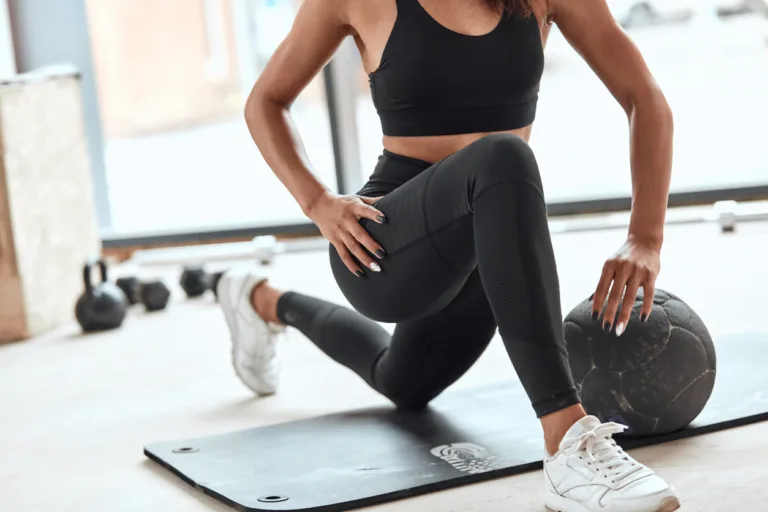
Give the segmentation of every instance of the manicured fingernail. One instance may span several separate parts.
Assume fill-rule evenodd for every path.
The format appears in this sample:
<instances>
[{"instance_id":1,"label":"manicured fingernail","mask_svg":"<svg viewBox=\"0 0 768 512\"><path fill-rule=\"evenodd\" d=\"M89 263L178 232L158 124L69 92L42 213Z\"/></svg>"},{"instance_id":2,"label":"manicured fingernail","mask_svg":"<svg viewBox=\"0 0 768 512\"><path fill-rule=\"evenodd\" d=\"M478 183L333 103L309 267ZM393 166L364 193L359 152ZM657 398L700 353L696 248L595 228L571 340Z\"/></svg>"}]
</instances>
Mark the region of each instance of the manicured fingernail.
<instances>
[{"instance_id":1,"label":"manicured fingernail","mask_svg":"<svg viewBox=\"0 0 768 512\"><path fill-rule=\"evenodd\" d=\"M616 328L615 332L617 337L621 336L624 331L625 327L625 325L623 322L619 322L616 327Z\"/></svg>"},{"instance_id":2,"label":"manicured fingernail","mask_svg":"<svg viewBox=\"0 0 768 512\"><path fill-rule=\"evenodd\" d=\"M377 219L380 224L382 224L386 223L387 220L385 216L378 216Z\"/></svg>"},{"instance_id":3,"label":"manicured fingernail","mask_svg":"<svg viewBox=\"0 0 768 512\"><path fill-rule=\"evenodd\" d=\"M648 315L645 313L643 313L640 318L641 323L642 322L646 322L648 318Z\"/></svg>"},{"instance_id":4,"label":"manicured fingernail","mask_svg":"<svg viewBox=\"0 0 768 512\"><path fill-rule=\"evenodd\" d=\"M593 311L592 316L593 321L598 319L599 314L597 313L599 312L594 312Z\"/></svg>"},{"instance_id":5,"label":"manicured fingernail","mask_svg":"<svg viewBox=\"0 0 768 512\"><path fill-rule=\"evenodd\" d=\"M385 254L385 252L381 249L379 249L375 251L375 255L380 259L384 258Z\"/></svg>"},{"instance_id":6,"label":"manicured fingernail","mask_svg":"<svg viewBox=\"0 0 768 512\"><path fill-rule=\"evenodd\" d=\"M370 268L375 272L379 272L381 271L381 267L376 263L374 262L370 264Z\"/></svg>"},{"instance_id":7,"label":"manicured fingernail","mask_svg":"<svg viewBox=\"0 0 768 512\"><path fill-rule=\"evenodd\" d=\"M364 275L363 271L361 270L358 270L354 272L357 277L363 277Z\"/></svg>"},{"instance_id":8,"label":"manicured fingernail","mask_svg":"<svg viewBox=\"0 0 768 512\"><path fill-rule=\"evenodd\" d=\"M603 330L604 332L608 332L609 331L611 327L610 323L606 322L604 322L603 325Z\"/></svg>"}]
</instances>

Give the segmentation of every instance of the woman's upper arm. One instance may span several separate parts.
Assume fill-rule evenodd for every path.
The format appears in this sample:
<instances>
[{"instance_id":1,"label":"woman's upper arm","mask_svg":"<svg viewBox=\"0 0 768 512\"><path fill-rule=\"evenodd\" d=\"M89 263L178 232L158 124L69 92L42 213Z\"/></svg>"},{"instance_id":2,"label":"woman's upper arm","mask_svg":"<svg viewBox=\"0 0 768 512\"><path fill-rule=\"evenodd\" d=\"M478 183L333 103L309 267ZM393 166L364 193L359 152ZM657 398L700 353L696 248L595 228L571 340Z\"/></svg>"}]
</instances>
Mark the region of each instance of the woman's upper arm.
<instances>
[{"instance_id":1,"label":"woman's upper arm","mask_svg":"<svg viewBox=\"0 0 768 512\"><path fill-rule=\"evenodd\" d=\"M644 95L658 93L658 87L639 50L615 20L605 0L551 0L551 8L555 23L571 45L584 59L594 71L625 110L629 111L635 101Z\"/></svg>"},{"instance_id":2,"label":"woman's upper arm","mask_svg":"<svg viewBox=\"0 0 768 512\"><path fill-rule=\"evenodd\" d=\"M289 106L332 57L338 47L346 36L350 34L347 9L350 0L304 0L297 14L290 32L277 48L260 75L252 93Z\"/></svg>"}]
</instances>

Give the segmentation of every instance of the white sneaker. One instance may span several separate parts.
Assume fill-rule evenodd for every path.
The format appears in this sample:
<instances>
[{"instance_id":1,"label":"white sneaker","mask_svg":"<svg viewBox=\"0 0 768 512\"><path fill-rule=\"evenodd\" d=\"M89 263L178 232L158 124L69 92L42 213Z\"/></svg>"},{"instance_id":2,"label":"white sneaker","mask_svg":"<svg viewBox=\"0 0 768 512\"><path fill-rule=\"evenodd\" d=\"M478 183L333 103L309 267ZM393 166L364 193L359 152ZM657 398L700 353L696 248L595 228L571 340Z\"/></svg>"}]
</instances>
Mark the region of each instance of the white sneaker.
<instances>
[{"instance_id":1,"label":"white sneaker","mask_svg":"<svg viewBox=\"0 0 768 512\"><path fill-rule=\"evenodd\" d=\"M675 490L650 469L636 461L612 440L612 435L624 431L627 427L614 423L601 424L595 416L587 416L572 426L561 443L557 454L544 460L545 492L545 505L551 510L562 512L673 512L681 507Z\"/></svg>"},{"instance_id":2,"label":"white sneaker","mask_svg":"<svg viewBox=\"0 0 768 512\"><path fill-rule=\"evenodd\" d=\"M251 297L254 287L263 282L266 278L257 274L253 268L246 267L230 270L222 276L217 285L218 299L223 311L230 331L232 343L231 355L234 368L237 375L246 386L258 395L270 395L276 392L279 378L280 366L276 353L276 345L285 328L275 324L265 322L256 312L251 304Z\"/></svg>"}]
</instances>

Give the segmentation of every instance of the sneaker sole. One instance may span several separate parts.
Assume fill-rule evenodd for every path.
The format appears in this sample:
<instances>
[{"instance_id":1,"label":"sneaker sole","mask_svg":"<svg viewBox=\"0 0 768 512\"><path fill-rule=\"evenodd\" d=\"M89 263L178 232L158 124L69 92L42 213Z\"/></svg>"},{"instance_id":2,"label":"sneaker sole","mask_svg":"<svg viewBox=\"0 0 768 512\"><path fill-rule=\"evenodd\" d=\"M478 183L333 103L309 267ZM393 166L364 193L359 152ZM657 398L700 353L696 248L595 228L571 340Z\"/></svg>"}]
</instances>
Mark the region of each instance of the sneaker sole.
<instances>
[{"instance_id":1,"label":"sneaker sole","mask_svg":"<svg viewBox=\"0 0 768 512\"><path fill-rule=\"evenodd\" d=\"M594 512L578 502L556 494L548 493L545 504L546 508L554 512ZM648 512L673 512L681 508L681 506L678 498L674 496L670 496L663 499L660 505L652 511L648 509Z\"/></svg>"},{"instance_id":2,"label":"sneaker sole","mask_svg":"<svg viewBox=\"0 0 768 512\"><path fill-rule=\"evenodd\" d=\"M225 319L231 332L237 333L237 321L234 316L235 310L230 302L231 298L230 292L231 284L231 279L227 279L225 274L220 280L217 289L219 299ZM276 390L252 389L255 387L261 387L247 381L251 380L241 375L236 362L236 354L239 350L239 344L236 336L231 336L232 345L231 354L231 364L235 373L244 385L252 391L260 396L268 396L276 394ZM224 301L227 301L227 307L224 307Z\"/></svg>"}]
</instances>

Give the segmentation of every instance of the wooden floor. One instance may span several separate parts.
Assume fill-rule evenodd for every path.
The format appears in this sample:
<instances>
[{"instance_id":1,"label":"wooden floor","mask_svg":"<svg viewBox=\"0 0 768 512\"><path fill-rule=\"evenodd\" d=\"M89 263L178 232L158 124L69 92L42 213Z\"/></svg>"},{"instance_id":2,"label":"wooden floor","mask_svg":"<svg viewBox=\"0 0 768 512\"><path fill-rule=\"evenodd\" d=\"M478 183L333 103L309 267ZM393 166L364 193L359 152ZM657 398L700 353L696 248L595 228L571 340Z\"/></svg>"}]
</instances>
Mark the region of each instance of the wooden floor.
<instances>
[{"instance_id":1,"label":"wooden floor","mask_svg":"<svg viewBox=\"0 0 768 512\"><path fill-rule=\"evenodd\" d=\"M143 457L142 445L155 441L206 435L382 403L354 374L334 364L295 332L280 349L284 360L284 380L279 395L264 399L254 399L231 373L224 320L211 298L185 302L177 292L168 311L150 316L135 311L120 330L98 335L80 336L74 324L34 340L0 348L0 510L17 512L162 511L202 511L229 510L183 484ZM660 284L689 302L702 316L716 338L724 333L766 330L768 268L765 255L768 225L756 224L742 227L737 235L722 235L711 225L668 228ZM768 500L768 467L766 463L768 423L751 426L635 451L636 458L653 466L680 490L686 511L766 510ZM542 473L537 472L374 507L378 511L541 511ZM603 260L622 242L623 231L555 235L554 241L561 277L564 310L568 310L592 292ZM333 283L325 253L280 256L270 270L276 284L342 302ZM512 370L499 339L456 387L466 388L512 378ZM166 276L175 283L174 271Z\"/></svg>"}]
</instances>

